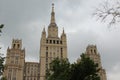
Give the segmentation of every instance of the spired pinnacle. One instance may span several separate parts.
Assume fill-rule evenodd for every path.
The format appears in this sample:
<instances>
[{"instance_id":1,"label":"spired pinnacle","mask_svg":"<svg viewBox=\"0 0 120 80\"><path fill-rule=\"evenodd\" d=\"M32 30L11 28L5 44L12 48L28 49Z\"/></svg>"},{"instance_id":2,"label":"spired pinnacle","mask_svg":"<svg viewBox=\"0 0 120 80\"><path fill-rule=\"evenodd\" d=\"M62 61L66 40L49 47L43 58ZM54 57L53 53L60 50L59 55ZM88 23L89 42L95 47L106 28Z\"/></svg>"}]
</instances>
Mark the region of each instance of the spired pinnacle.
<instances>
[{"instance_id":1,"label":"spired pinnacle","mask_svg":"<svg viewBox=\"0 0 120 80\"><path fill-rule=\"evenodd\" d=\"M42 32L44 34L46 34L45 27L45 25Z\"/></svg>"},{"instance_id":2,"label":"spired pinnacle","mask_svg":"<svg viewBox=\"0 0 120 80\"><path fill-rule=\"evenodd\" d=\"M64 30L64 26L63 29L63 34L65 34Z\"/></svg>"},{"instance_id":3,"label":"spired pinnacle","mask_svg":"<svg viewBox=\"0 0 120 80\"><path fill-rule=\"evenodd\" d=\"M43 32L45 32L45 27L44 25Z\"/></svg>"},{"instance_id":4,"label":"spired pinnacle","mask_svg":"<svg viewBox=\"0 0 120 80\"><path fill-rule=\"evenodd\" d=\"M63 27L63 31L62 35L66 35Z\"/></svg>"},{"instance_id":5,"label":"spired pinnacle","mask_svg":"<svg viewBox=\"0 0 120 80\"><path fill-rule=\"evenodd\" d=\"M52 7L51 18L51 23L55 23L55 16L54 7L54 3L52 3Z\"/></svg>"}]
</instances>

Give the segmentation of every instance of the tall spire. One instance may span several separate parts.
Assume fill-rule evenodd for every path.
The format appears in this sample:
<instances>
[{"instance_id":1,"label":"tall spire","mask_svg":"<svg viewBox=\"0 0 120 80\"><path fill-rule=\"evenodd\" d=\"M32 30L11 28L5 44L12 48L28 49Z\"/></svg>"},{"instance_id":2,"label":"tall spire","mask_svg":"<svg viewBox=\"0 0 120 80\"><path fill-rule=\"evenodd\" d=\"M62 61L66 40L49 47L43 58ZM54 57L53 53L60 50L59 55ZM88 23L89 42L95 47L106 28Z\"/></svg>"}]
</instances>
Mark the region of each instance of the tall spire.
<instances>
[{"instance_id":1,"label":"tall spire","mask_svg":"<svg viewBox=\"0 0 120 80\"><path fill-rule=\"evenodd\" d=\"M54 3L52 3L52 7L51 18L51 23L55 23L55 16L54 7Z\"/></svg>"},{"instance_id":2,"label":"tall spire","mask_svg":"<svg viewBox=\"0 0 120 80\"><path fill-rule=\"evenodd\" d=\"M62 36L66 36L64 29L63 27L63 31Z\"/></svg>"}]
</instances>

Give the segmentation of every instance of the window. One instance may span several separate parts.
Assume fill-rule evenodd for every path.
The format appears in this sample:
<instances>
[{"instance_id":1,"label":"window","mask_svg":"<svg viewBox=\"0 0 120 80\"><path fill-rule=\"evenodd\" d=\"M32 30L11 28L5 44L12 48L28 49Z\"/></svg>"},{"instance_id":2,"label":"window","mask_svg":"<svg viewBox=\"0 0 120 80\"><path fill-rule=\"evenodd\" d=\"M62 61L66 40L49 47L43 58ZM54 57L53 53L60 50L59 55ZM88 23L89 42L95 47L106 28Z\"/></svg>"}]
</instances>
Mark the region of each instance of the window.
<instances>
[{"instance_id":1,"label":"window","mask_svg":"<svg viewBox=\"0 0 120 80\"><path fill-rule=\"evenodd\" d=\"M57 44L59 44L59 41L57 39Z\"/></svg>"},{"instance_id":2,"label":"window","mask_svg":"<svg viewBox=\"0 0 120 80\"><path fill-rule=\"evenodd\" d=\"M20 47L19 43L18 46L17 44L18 48Z\"/></svg>"},{"instance_id":3,"label":"window","mask_svg":"<svg viewBox=\"0 0 120 80\"><path fill-rule=\"evenodd\" d=\"M48 40L46 40L46 43L48 43Z\"/></svg>"},{"instance_id":4,"label":"window","mask_svg":"<svg viewBox=\"0 0 120 80\"><path fill-rule=\"evenodd\" d=\"M55 40L53 40L54 45L55 44Z\"/></svg>"},{"instance_id":5,"label":"window","mask_svg":"<svg viewBox=\"0 0 120 80\"><path fill-rule=\"evenodd\" d=\"M62 44L62 41L59 42Z\"/></svg>"},{"instance_id":6,"label":"window","mask_svg":"<svg viewBox=\"0 0 120 80\"><path fill-rule=\"evenodd\" d=\"M91 52L92 54L92 49Z\"/></svg>"},{"instance_id":7,"label":"window","mask_svg":"<svg viewBox=\"0 0 120 80\"><path fill-rule=\"evenodd\" d=\"M96 53L96 50L94 50L94 53Z\"/></svg>"},{"instance_id":8,"label":"window","mask_svg":"<svg viewBox=\"0 0 120 80\"><path fill-rule=\"evenodd\" d=\"M52 43L52 40L50 40L50 43Z\"/></svg>"},{"instance_id":9,"label":"window","mask_svg":"<svg viewBox=\"0 0 120 80\"><path fill-rule=\"evenodd\" d=\"M15 44L13 44L13 48L15 48Z\"/></svg>"},{"instance_id":10,"label":"window","mask_svg":"<svg viewBox=\"0 0 120 80\"><path fill-rule=\"evenodd\" d=\"M46 59L48 56L48 52L46 52Z\"/></svg>"}]
</instances>

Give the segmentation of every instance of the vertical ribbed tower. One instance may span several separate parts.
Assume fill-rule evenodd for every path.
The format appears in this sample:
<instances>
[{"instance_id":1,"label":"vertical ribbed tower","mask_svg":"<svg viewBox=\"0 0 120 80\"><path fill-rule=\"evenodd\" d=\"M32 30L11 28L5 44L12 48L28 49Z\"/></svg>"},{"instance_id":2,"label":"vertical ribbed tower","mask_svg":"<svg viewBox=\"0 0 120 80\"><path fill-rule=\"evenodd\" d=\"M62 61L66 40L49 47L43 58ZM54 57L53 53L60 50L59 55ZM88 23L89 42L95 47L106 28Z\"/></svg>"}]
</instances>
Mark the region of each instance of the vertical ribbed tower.
<instances>
[{"instance_id":1,"label":"vertical ribbed tower","mask_svg":"<svg viewBox=\"0 0 120 80\"><path fill-rule=\"evenodd\" d=\"M7 80L23 80L24 72L25 57L25 49L22 49L22 40L15 39L14 38L12 42L12 46L10 49L8 46L6 59L4 72L3 76L6 77Z\"/></svg>"},{"instance_id":2,"label":"vertical ribbed tower","mask_svg":"<svg viewBox=\"0 0 120 80\"><path fill-rule=\"evenodd\" d=\"M63 58L67 58L67 44L66 35L64 31L64 30L63 28L63 32L59 38L58 33L58 27L55 21L55 15L54 8L54 4L52 4L52 8L51 17L50 23L48 27L48 30L47 31L48 35L46 35L46 31L45 28L43 29L41 37L40 46L40 80L44 80L46 79L45 76L46 78L46 73L49 68L49 63L55 58L61 58L59 59Z\"/></svg>"}]
</instances>

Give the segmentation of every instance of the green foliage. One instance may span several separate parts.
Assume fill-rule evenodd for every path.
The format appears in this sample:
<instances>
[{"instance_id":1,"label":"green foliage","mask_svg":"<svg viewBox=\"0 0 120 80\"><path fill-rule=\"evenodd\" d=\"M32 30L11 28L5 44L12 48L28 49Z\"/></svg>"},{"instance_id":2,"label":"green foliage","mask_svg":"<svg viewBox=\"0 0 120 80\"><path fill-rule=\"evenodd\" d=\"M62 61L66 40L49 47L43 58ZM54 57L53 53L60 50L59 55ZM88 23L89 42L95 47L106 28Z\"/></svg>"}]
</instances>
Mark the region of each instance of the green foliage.
<instances>
[{"instance_id":1,"label":"green foliage","mask_svg":"<svg viewBox=\"0 0 120 80\"><path fill-rule=\"evenodd\" d=\"M0 53L0 77L3 74L3 71L4 71L4 64L3 63L4 63L4 59L6 58L2 57L2 54ZM2 24L0 25L0 33L2 33L1 29L4 27L4 24ZM0 46L1 47L1 46ZM1 48L0 48L1 49Z\"/></svg>"},{"instance_id":2,"label":"green foliage","mask_svg":"<svg viewBox=\"0 0 120 80\"><path fill-rule=\"evenodd\" d=\"M4 26L4 24L1 24L0 27L0 34L2 31L1 30Z\"/></svg>"},{"instance_id":3,"label":"green foliage","mask_svg":"<svg viewBox=\"0 0 120 80\"><path fill-rule=\"evenodd\" d=\"M4 61L5 58L0 55L0 76L1 76L4 70L4 63L3 65Z\"/></svg>"},{"instance_id":4,"label":"green foliage","mask_svg":"<svg viewBox=\"0 0 120 80\"><path fill-rule=\"evenodd\" d=\"M45 79L50 80L100 80L100 78L97 73L98 71L98 65L94 63L91 59L87 57L83 54L81 56L81 60L78 62L73 64L69 64L71 63L66 59L59 59L57 58L55 59L51 62L49 71L47 73L47 78Z\"/></svg>"},{"instance_id":5,"label":"green foliage","mask_svg":"<svg viewBox=\"0 0 120 80\"><path fill-rule=\"evenodd\" d=\"M109 27L117 24L120 23L119 19L120 21L120 0L104 0L106 1L102 1L97 8L96 8L94 13L93 14L99 21L100 19L102 23L103 22L107 23Z\"/></svg>"},{"instance_id":6,"label":"green foliage","mask_svg":"<svg viewBox=\"0 0 120 80\"><path fill-rule=\"evenodd\" d=\"M100 78L97 73L98 71L97 66L98 68L98 65L94 63L91 59L87 57L83 54L81 56L81 60L77 63L72 64L71 73L71 79L69 80L100 80Z\"/></svg>"},{"instance_id":7,"label":"green foliage","mask_svg":"<svg viewBox=\"0 0 120 80\"><path fill-rule=\"evenodd\" d=\"M48 74L50 74L46 76L48 76L47 79L48 80L68 80L70 69L70 64L68 60L69 59L60 59L60 61L57 57L56 59L54 59L50 65L50 69Z\"/></svg>"}]
</instances>

